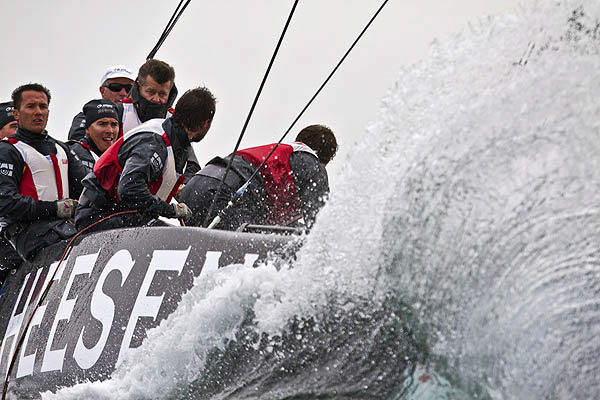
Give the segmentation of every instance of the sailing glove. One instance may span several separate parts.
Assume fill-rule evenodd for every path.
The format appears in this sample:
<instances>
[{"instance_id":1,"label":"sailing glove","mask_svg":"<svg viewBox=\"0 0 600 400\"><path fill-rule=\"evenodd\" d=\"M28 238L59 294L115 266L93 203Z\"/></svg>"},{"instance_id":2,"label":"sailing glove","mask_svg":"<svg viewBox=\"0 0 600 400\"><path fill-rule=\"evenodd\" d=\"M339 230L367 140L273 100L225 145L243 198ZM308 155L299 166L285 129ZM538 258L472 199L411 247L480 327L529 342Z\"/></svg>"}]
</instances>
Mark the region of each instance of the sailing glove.
<instances>
[{"instance_id":1,"label":"sailing glove","mask_svg":"<svg viewBox=\"0 0 600 400\"><path fill-rule=\"evenodd\" d=\"M60 200L56 202L57 206L57 212L56 214L58 218L65 219L71 218L73 216L78 203L75 199L65 199L64 200Z\"/></svg>"},{"instance_id":2,"label":"sailing glove","mask_svg":"<svg viewBox=\"0 0 600 400\"><path fill-rule=\"evenodd\" d=\"M171 204L175 212L175 218L182 218L184 219L191 216L192 212L189 208L185 203L179 203L175 204Z\"/></svg>"}]
</instances>

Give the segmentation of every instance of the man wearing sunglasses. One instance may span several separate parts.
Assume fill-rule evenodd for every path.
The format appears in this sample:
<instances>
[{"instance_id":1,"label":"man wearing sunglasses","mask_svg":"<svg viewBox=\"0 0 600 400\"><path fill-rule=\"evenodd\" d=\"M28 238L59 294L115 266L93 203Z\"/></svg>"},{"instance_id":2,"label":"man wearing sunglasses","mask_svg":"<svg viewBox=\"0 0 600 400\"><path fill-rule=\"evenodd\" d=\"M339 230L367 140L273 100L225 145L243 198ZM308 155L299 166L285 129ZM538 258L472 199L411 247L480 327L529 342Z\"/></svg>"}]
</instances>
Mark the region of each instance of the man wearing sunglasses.
<instances>
[{"instance_id":1,"label":"man wearing sunglasses","mask_svg":"<svg viewBox=\"0 0 600 400\"><path fill-rule=\"evenodd\" d=\"M116 65L108 68L102 77L99 89L102 98L109 100L116 104L120 103L129 96L134 82L135 77L131 69L122 65ZM68 136L68 140L78 141L84 138L86 131L85 113L81 112L74 117ZM119 108L120 113L123 109Z\"/></svg>"}]
</instances>

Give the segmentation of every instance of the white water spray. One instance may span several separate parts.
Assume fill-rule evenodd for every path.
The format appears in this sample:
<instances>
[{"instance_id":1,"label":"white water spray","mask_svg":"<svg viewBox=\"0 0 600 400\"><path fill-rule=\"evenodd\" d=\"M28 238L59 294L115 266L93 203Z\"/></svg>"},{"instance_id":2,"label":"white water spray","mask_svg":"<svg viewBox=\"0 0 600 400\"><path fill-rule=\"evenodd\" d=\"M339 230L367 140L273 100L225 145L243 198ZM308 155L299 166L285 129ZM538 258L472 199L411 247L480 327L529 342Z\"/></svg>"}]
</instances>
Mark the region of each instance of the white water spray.
<instances>
[{"instance_id":1,"label":"white water spray","mask_svg":"<svg viewBox=\"0 0 600 400\"><path fill-rule=\"evenodd\" d=\"M600 394L600 212L600 63L596 22L600 19L600 5L590 1L557 4L541 2L512 15L487 20L447 42L434 45L429 60L405 68L385 99L381 114L349 158L345 161L344 178L333 193L292 269L276 270L268 266L256 269L228 268L208 277L185 295L178 310L150 334L140 349L132 350L110 381L82 384L44 398L123 398L162 398L174 389L198 377L209 350L234 335L247 310L253 310L259 331L277 335L293 316L313 315L324 308L331 296L377 299L391 290L416 309L434 344L431 367L474 396L481 390L496 399L564 398L589 399ZM572 14L582 3L584 15Z\"/></svg>"}]
</instances>

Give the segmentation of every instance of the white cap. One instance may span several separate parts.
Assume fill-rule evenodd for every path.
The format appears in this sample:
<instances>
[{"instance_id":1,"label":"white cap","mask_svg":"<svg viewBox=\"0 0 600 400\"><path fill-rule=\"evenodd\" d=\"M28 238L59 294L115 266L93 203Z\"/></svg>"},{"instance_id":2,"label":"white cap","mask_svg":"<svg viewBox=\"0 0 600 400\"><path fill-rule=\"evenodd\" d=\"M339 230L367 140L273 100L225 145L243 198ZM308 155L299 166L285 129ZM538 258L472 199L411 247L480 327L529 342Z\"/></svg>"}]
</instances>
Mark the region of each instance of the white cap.
<instances>
[{"instance_id":1,"label":"white cap","mask_svg":"<svg viewBox=\"0 0 600 400\"><path fill-rule=\"evenodd\" d=\"M135 81L135 77L131 69L123 65L114 65L116 66L111 66L107 69L102 78L100 84L103 85L108 79L115 78L127 78Z\"/></svg>"}]
</instances>

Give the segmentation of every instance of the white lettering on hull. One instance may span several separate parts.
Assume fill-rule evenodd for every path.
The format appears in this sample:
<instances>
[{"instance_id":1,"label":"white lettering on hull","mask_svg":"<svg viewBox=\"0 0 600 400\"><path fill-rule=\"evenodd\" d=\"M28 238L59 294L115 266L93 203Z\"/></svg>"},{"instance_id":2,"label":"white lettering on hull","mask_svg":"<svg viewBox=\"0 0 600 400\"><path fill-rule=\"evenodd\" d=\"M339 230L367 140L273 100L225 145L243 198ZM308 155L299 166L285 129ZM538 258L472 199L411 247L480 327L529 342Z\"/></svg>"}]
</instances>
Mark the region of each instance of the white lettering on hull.
<instances>
[{"instance_id":1,"label":"white lettering on hull","mask_svg":"<svg viewBox=\"0 0 600 400\"><path fill-rule=\"evenodd\" d=\"M120 271L122 284L126 281L135 263L128 250L120 250L112 256L107 263L100 276L94 290L91 301L90 308L91 315L101 323L102 329L100 337L95 345L90 348L86 347L83 342L83 337L84 331L81 332L73 354L74 359L82 369L88 369L94 366L98 360L106 344L113 323L115 311L115 303L113 299L104 293L103 289L104 283L108 275L113 271Z\"/></svg>"},{"instance_id":2,"label":"white lettering on hull","mask_svg":"<svg viewBox=\"0 0 600 400\"><path fill-rule=\"evenodd\" d=\"M148 292L157 271L176 271L181 274L191 248L191 246L184 250L154 250L151 261L143 281L126 328L124 336L119 353L117 366L121 363L124 350L130 347L131 342L139 317L151 317L156 319L159 310L163 302L164 294L157 296L148 296Z\"/></svg>"},{"instance_id":3,"label":"white lettering on hull","mask_svg":"<svg viewBox=\"0 0 600 400\"><path fill-rule=\"evenodd\" d=\"M51 351L58 325L61 320L69 320L76 302L76 297L69 300L68 299L75 277L79 275L89 275L91 273L99 252L93 254L85 255L77 257L72 271L70 275L53 322L42 363L41 372L58 370L62 370L66 347Z\"/></svg>"}]
</instances>

